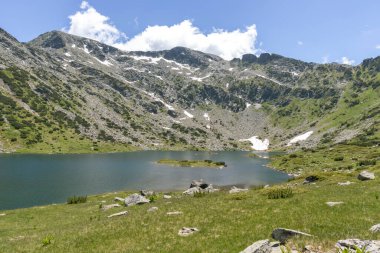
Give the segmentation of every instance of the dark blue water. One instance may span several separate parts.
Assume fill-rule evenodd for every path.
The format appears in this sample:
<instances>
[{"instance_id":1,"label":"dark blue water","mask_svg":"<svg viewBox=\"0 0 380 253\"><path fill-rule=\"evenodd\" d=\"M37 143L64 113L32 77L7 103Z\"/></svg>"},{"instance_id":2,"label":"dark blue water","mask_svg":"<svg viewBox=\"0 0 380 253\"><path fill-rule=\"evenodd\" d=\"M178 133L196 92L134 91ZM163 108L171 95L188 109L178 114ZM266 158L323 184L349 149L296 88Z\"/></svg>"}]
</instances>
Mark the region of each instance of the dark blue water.
<instances>
[{"instance_id":1,"label":"dark blue water","mask_svg":"<svg viewBox=\"0 0 380 253\"><path fill-rule=\"evenodd\" d=\"M268 163L267 159L247 157L248 152L200 152L186 151L182 152L162 151L143 151L137 152L106 154L43 155L11 154L0 154L0 209L10 209L55 203L65 202L68 196L77 195L88 195L120 190L137 190L141 189L164 190L186 190L193 179L202 179L215 185L231 185L235 184L254 185L259 185L275 183L287 180L288 176L283 173L264 167ZM155 161L166 158L175 159L225 161L228 167L221 170L213 168L182 168L156 164ZM267 152L265 156L271 156Z\"/></svg>"}]
</instances>

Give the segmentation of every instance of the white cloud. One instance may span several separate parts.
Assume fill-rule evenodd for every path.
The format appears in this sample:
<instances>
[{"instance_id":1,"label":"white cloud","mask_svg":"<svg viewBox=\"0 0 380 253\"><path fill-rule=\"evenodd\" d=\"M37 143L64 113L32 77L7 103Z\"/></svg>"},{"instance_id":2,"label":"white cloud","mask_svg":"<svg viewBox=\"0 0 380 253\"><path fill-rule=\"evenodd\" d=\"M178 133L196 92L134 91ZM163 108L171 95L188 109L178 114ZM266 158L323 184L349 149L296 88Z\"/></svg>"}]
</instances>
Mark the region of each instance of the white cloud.
<instances>
[{"instance_id":1,"label":"white cloud","mask_svg":"<svg viewBox=\"0 0 380 253\"><path fill-rule=\"evenodd\" d=\"M329 62L329 56L327 55L325 56L323 56L322 59L322 63L325 64Z\"/></svg>"},{"instance_id":2,"label":"white cloud","mask_svg":"<svg viewBox=\"0 0 380 253\"><path fill-rule=\"evenodd\" d=\"M304 42L303 44L303 41L297 41L297 43L299 46L303 46Z\"/></svg>"},{"instance_id":3,"label":"white cloud","mask_svg":"<svg viewBox=\"0 0 380 253\"><path fill-rule=\"evenodd\" d=\"M342 57L341 60L342 63L345 64L350 65L352 65L356 62L354 60L350 60L350 59L346 57Z\"/></svg>"},{"instance_id":4,"label":"white cloud","mask_svg":"<svg viewBox=\"0 0 380 253\"><path fill-rule=\"evenodd\" d=\"M376 49L380 49L380 44L379 44L375 46Z\"/></svg>"},{"instance_id":5,"label":"white cloud","mask_svg":"<svg viewBox=\"0 0 380 253\"><path fill-rule=\"evenodd\" d=\"M134 51L138 50L145 51L152 51L170 49L177 46L182 46L208 53L215 54L225 59L229 60L236 57L240 57L244 54L257 52L255 45L257 34L256 25L248 26L243 32L239 29L232 31L228 31L220 29L215 29L209 33L204 33L189 20L185 20L177 24L169 26L161 26L159 25L149 26L139 34L129 40L125 40L125 35L109 22L109 17L104 16L97 11L84 0L81 5L82 10L69 17L70 21L70 28L66 30L69 33L97 40L104 43L114 46L127 51Z\"/></svg>"},{"instance_id":6,"label":"white cloud","mask_svg":"<svg viewBox=\"0 0 380 253\"><path fill-rule=\"evenodd\" d=\"M93 39L111 45L124 38L124 34L109 22L109 18L101 14L94 9L87 1L83 1L80 6L81 10L70 16L69 15L70 23L70 27L68 30L64 29L68 33Z\"/></svg>"}]
</instances>

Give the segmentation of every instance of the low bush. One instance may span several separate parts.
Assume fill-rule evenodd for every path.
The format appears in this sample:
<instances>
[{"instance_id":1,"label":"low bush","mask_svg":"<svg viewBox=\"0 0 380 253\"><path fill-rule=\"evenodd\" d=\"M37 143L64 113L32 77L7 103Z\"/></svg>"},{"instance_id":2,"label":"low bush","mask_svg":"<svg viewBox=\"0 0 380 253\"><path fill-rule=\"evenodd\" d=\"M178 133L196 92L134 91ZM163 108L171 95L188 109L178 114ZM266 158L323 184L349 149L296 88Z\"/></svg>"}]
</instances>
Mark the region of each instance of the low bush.
<instances>
[{"instance_id":1,"label":"low bush","mask_svg":"<svg viewBox=\"0 0 380 253\"><path fill-rule=\"evenodd\" d=\"M291 188L289 187L285 187L287 188L274 188L269 190L267 194L269 200L270 199L276 199L289 198L293 196L293 192Z\"/></svg>"},{"instance_id":2,"label":"low bush","mask_svg":"<svg viewBox=\"0 0 380 253\"><path fill-rule=\"evenodd\" d=\"M335 157L334 160L335 161L343 161L344 159L344 157L342 156L337 156L339 157Z\"/></svg>"},{"instance_id":3,"label":"low bush","mask_svg":"<svg viewBox=\"0 0 380 253\"><path fill-rule=\"evenodd\" d=\"M376 160L362 160L358 162L358 166L371 166L376 165Z\"/></svg>"},{"instance_id":4,"label":"low bush","mask_svg":"<svg viewBox=\"0 0 380 253\"><path fill-rule=\"evenodd\" d=\"M83 203L87 202L87 195L85 196L74 196L76 195L69 197L67 200L67 204L76 204Z\"/></svg>"}]
</instances>

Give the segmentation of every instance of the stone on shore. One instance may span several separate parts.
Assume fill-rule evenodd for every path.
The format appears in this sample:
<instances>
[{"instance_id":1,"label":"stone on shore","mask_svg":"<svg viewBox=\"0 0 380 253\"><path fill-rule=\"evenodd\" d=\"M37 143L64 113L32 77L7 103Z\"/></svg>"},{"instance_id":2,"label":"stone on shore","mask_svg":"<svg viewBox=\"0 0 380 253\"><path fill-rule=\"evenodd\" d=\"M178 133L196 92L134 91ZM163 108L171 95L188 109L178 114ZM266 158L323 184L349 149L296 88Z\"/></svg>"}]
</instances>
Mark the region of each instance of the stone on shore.
<instances>
[{"instance_id":1,"label":"stone on shore","mask_svg":"<svg viewBox=\"0 0 380 253\"><path fill-rule=\"evenodd\" d=\"M133 206L133 205L149 203L150 201L146 198L145 197L140 195L140 194L135 193L135 194L130 195L126 198L125 198L124 202L126 206Z\"/></svg>"},{"instance_id":2,"label":"stone on shore","mask_svg":"<svg viewBox=\"0 0 380 253\"><path fill-rule=\"evenodd\" d=\"M229 191L230 194L242 192L244 192L248 191L248 189L238 188L234 186L233 185Z\"/></svg>"}]
</instances>

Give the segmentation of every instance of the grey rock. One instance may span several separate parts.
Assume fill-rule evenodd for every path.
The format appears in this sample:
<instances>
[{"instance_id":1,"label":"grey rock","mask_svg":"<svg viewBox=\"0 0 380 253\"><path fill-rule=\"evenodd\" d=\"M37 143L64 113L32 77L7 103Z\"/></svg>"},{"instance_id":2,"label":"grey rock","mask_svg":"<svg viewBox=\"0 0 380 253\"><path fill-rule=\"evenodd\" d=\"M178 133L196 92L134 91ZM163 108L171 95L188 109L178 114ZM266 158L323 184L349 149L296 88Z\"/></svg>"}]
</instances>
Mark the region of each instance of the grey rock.
<instances>
[{"instance_id":1,"label":"grey rock","mask_svg":"<svg viewBox=\"0 0 380 253\"><path fill-rule=\"evenodd\" d=\"M347 181L345 182L339 182L338 185L341 186L347 186L353 184L353 182Z\"/></svg>"},{"instance_id":2,"label":"grey rock","mask_svg":"<svg viewBox=\"0 0 380 253\"><path fill-rule=\"evenodd\" d=\"M199 229L194 227L190 228L188 227L184 227L180 229L178 233L178 235L183 236L188 236L194 233L199 231Z\"/></svg>"},{"instance_id":3,"label":"grey rock","mask_svg":"<svg viewBox=\"0 0 380 253\"><path fill-rule=\"evenodd\" d=\"M282 228L276 228L272 233L272 238L279 241L282 244L284 244L289 238L297 236L312 236L312 235L299 231L290 229Z\"/></svg>"},{"instance_id":4,"label":"grey rock","mask_svg":"<svg viewBox=\"0 0 380 253\"><path fill-rule=\"evenodd\" d=\"M184 213L180 211L174 211L172 212L167 212L166 214L170 216L177 215L181 215Z\"/></svg>"},{"instance_id":5,"label":"grey rock","mask_svg":"<svg viewBox=\"0 0 380 253\"><path fill-rule=\"evenodd\" d=\"M194 187L190 188L187 190L183 192L183 194L190 195L195 195L193 194L201 192L201 188L197 187Z\"/></svg>"},{"instance_id":6,"label":"grey rock","mask_svg":"<svg viewBox=\"0 0 380 253\"><path fill-rule=\"evenodd\" d=\"M151 212L153 212L158 211L158 207L151 207L146 211Z\"/></svg>"},{"instance_id":7,"label":"grey rock","mask_svg":"<svg viewBox=\"0 0 380 253\"><path fill-rule=\"evenodd\" d=\"M108 216L106 217L110 218L120 216L124 216L128 214L128 211L123 211L121 212L115 213Z\"/></svg>"},{"instance_id":8,"label":"grey rock","mask_svg":"<svg viewBox=\"0 0 380 253\"><path fill-rule=\"evenodd\" d=\"M265 239L267 240L261 240L254 243L248 247L246 248L242 251L239 253L270 253L272 252L272 248L270 244L269 240Z\"/></svg>"},{"instance_id":9,"label":"grey rock","mask_svg":"<svg viewBox=\"0 0 380 253\"><path fill-rule=\"evenodd\" d=\"M365 248L366 252L369 253L379 253L380 251L380 241L378 240L369 240L351 239L348 239L344 240L339 240L336 245L337 248L342 249L351 249L353 253L356 248L356 247L361 249Z\"/></svg>"},{"instance_id":10,"label":"grey rock","mask_svg":"<svg viewBox=\"0 0 380 253\"><path fill-rule=\"evenodd\" d=\"M380 232L380 224L375 224L377 225L372 226L370 229L371 232L376 233Z\"/></svg>"},{"instance_id":11,"label":"grey rock","mask_svg":"<svg viewBox=\"0 0 380 253\"><path fill-rule=\"evenodd\" d=\"M358 176L358 179L362 181L371 180L375 179L375 177L374 173L366 171L362 171Z\"/></svg>"},{"instance_id":12,"label":"grey rock","mask_svg":"<svg viewBox=\"0 0 380 253\"><path fill-rule=\"evenodd\" d=\"M236 188L238 187L232 186L230 190L229 191L230 194L242 192L244 192L248 191L248 189Z\"/></svg>"},{"instance_id":13,"label":"grey rock","mask_svg":"<svg viewBox=\"0 0 380 253\"><path fill-rule=\"evenodd\" d=\"M121 207L121 205L117 204L112 204L108 205L103 205L101 209L103 211L104 211L108 210L112 208Z\"/></svg>"},{"instance_id":14,"label":"grey rock","mask_svg":"<svg viewBox=\"0 0 380 253\"><path fill-rule=\"evenodd\" d=\"M190 183L190 188L197 187L202 188L200 189L205 189L209 187L209 184L203 181L203 179L199 179L201 180L193 180L191 184Z\"/></svg>"},{"instance_id":15,"label":"grey rock","mask_svg":"<svg viewBox=\"0 0 380 253\"><path fill-rule=\"evenodd\" d=\"M146 198L145 197L140 195L136 193L131 195L126 198L125 198L124 202L126 206L130 206L134 205L141 204L149 203L150 201Z\"/></svg>"},{"instance_id":16,"label":"grey rock","mask_svg":"<svg viewBox=\"0 0 380 253\"><path fill-rule=\"evenodd\" d=\"M163 195L163 198L166 199L171 199L173 197L169 195Z\"/></svg>"},{"instance_id":17,"label":"grey rock","mask_svg":"<svg viewBox=\"0 0 380 253\"><path fill-rule=\"evenodd\" d=\"M145 197L153 196L154 194L154 192L149 190L142 190L140 191L140 195L141 195Z\"/></svg>"},{"instance_id":18,"label":"grey rock","mask_svg":"<svg viewBox=\"0 0 380 253\"><path fill-rule=\"evenodd\" d=\"M326 202L327 205L331 207L338 205L340 205L344 203L345 202Z\"/></svg>"}]
</instances>

